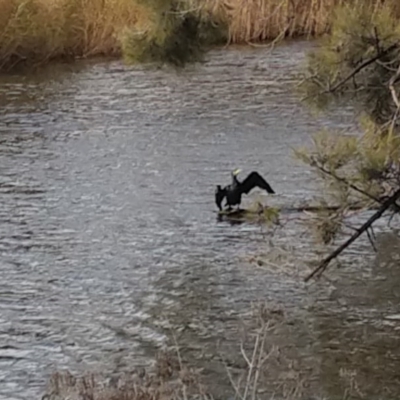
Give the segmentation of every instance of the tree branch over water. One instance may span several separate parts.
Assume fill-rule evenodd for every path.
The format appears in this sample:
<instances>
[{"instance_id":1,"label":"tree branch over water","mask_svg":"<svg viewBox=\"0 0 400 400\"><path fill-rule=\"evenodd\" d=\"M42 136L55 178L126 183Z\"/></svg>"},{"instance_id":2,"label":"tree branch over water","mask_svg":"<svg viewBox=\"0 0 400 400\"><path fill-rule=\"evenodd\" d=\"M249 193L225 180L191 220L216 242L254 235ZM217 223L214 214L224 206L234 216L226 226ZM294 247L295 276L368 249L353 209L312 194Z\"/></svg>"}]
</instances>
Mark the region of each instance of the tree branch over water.
<instances>
[{"instance_id":1,"label":"tree branch over water","mask_svg":"<svg viewBox=\"0 0 400 400\"><path fill-rule=\"evenodd\" d=\"M379 198L353 184L346 179L339 176L323 167L323 166L318 165L314 166L320 171L325 174L340 182L344 184L353 190L357 192L378 203L383 204L386 199ZM393 204L394 207L397 212L400 212L400 207L395 201Z\"/></svg>"},{"instance_id":2,"label":"tree branch over water","mask_svg":"<svg viewBox=\"0 0 400 400\"><path fill-rule=\"evenodd\" d=\"M375 207L375 202L379 207L370 218L319 264L304 280L308 281L315 276L320 276L337 257L364 233L368 234L368 238L375 251L372 225L390 209L393 213L389 221L389 225L393 216L400 212L400 206L397 202L400 198L400 36L396 14L395 3L389 2L378 11L364 3L354 7L346 5L339 7L334 15L330 34L317 49L309 54L307 71L300 87L304 90L305 98L319 108L324 109L336 99L353 108L361 116L359 120L362 133L353 135L324 131L314 137L314 145L312 150L298 151L297 155L307 164L316 171L340 205L337 215L318 214L318 233L324 238L326 232L330 234L328 244L339 232L338 226L345 226L344 221L355 195L366 208ZM329 222L335 218L335 230L331 232Z\"/></svg>"},{"instance_id":3,"label":"tree branch over water","mask_svg":"<svg viewBox=\"0 0 400 400\"><path fill-rule=\"evenodd\" d=\"M319 266L315 269L305 278L305 282L307 282L312 278L317 275L321 275L327 268L332 260L336 258L348 247L356 240L365 232L367 232L374 222L381 218L385 211L391 207L400 197L400 189L398 189L392 196L385 201L377 212L372 216L345 242L340 246L321 262Z\"/></svg>"},{"instance_id":4,"label":"tree branch over water","mask_svg":"<svg viewBox=\"0 0 400 400\"><path fill-rule=\"evenodd\" d=\"M338 82L332 87L321 93L322 94L333 93L355 76L361 71L378 60L382 58L392 51L398 48L398 43L395 43L384 50L379 52L373 57L363 62L352 71L344 78Z\"/></svg>"}]
</instances>

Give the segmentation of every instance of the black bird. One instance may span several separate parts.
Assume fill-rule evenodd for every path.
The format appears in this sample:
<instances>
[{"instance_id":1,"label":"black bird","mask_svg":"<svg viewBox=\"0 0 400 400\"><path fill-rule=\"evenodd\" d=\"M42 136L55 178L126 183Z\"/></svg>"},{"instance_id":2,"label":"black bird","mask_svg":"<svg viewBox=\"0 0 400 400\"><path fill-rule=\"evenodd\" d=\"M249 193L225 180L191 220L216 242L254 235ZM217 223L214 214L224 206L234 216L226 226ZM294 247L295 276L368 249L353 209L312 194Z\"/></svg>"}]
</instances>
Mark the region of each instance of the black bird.
<instances>
[{"instance_id":1,"label":"black bird","mask_svg":"<svg viewBox=\"0 0 400 400\"><path fill-rule=\"evenodd\" d=\"M258 187L267 191L268 193L272 194L276 193L274 191L261 175L254 171L249 174L245 180L241 183L237 178L237 176L240 172L239 168L232 172L232 183L229 185L223 188L219 185L217 187L215 193L215 201L220 211L222 210L222 203L224 198L226 198L226 206L228 206L227 210L231 210L234 205L240 206L242 194L248 194L253 188Z\"/></svg>"}]
</instances>

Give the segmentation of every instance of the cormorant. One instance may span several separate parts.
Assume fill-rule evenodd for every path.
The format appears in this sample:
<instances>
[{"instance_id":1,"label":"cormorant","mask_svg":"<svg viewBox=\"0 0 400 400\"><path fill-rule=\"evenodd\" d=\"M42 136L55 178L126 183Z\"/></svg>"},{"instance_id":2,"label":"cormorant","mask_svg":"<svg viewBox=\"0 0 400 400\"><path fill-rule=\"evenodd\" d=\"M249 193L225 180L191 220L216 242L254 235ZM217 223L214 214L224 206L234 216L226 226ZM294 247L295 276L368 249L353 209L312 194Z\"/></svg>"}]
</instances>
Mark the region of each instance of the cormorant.
<instances>
[{"instance_id":1,"label":"cormorant","mask_svg":"<svg viewBox=\"0 0 400 400\"><path fill-rule=\"evenodd\" d=\"M240 182L237 178L237 176L240 172L239 168L232 172L232 183L229 185L223 188L219 185L217 187L215 193L215 201L220 211L222 210L222 203L224 198L226 198L226 206L228 206L227 210L231 210L234 205L240 206L242 194L248 194L253 188L258 187L267 191L268 193L272 194L276 193L274 191L261 175L254 171L249 174L243 182Z\"/></svg>"}]
</instances>

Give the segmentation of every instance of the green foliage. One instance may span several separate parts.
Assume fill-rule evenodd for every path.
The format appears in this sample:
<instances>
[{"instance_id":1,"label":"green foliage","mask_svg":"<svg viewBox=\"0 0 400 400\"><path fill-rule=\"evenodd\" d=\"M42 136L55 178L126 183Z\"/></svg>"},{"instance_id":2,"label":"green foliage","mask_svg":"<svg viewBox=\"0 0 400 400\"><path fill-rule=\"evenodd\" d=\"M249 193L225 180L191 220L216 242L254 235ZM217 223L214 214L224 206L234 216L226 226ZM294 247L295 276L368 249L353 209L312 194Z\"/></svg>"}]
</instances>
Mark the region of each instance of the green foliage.
<instances>
[{"instance_id":1,"label":"green foliage","mask_svg":"<svg viewBox=\"0 0 400 400\"><path fill-rule=\"evenodd\" d=\"M330 197L339 207L338 211L319 214L312 226L324 243L329 243L340 230L355 201L358 207L370 207L381 203L399 189L400 181L400 103L398 99L400 90L400 26L395 11L399 9L399 3L390 1L379 5L366 1L355 6L348 4L337 9L333 16L332 29L329 35L321 41L321 46L309 55L302 88L310 104L315 105L322 109L334 101L347 102L357 107L356 111L361 111L360 127L363 133L359 135L344 135L339 132L323 131L314 137L311 149L298 149L296 156L315 170L324 183ZM327 206L324 199L321 207Z\"/></svg>"},{"instance_id":2,"label":"green foliage","mask_svg":"<svg viewBox=\"0 0 400 400\"><path fill-rule=\"evenodd\" d=\"M127 63L147 63L168 64L179 67L183 67L189 62L202 61L207 46L222 42L226 37L226 29L224 25L213 20L210 15L203 14L197 10L187 10L187 4L176 0L152 0L146 5L152 9L153 18L148 26L126 30L121 40L123 53Z\"/></svg>"},{"instance_id":3,"label":"green foliage","mask_svg":"<svg viewBox=\"0 0 400 400\"><path fill-rule=\"evenodd\" d=\"M342 224L344 219L344 215L343 210L339 210L334 212L330 211L321 211L317 213L317 217L312 221L311 226L313 230L314 236L316 239L324 244L329 244L333 242L337 235L341 230ZM323 206L327 207L326 203L322 202L321 209Z\"/></svg>"},{"instance_id":4,"label":"green foliage","mask_svg":"<svg viewBox=\"0 0 400 400\"><path fill-rule=\"evenodd\" d=\"M385 130L380 129L371 119L364 118L363 122L364 134L360 136L341 135L337 132L330 133L324 131L314 136L311 148L300 149L295 152L296 156L315 170L323 182L331 203L336 205L340 208L332 212L329 211L328 202L323 198L321 202L321 210L326 210L319 213L311 225L316 236L325 244L330 243L341 230L342 225L347 215L351 213L354 205L361 209L368 208L382 202L384 198L390 196L398 189L400 180L400 137L395 134L390 134Z\"/></svg>"},{"instance_id":5,"label":"green foliage","mask_svg":"<svg viewBox=\"0 0 400 400\"><path fill-rule=\"evenodd\" d=\"M138 20L147 20L146 15L134 0L130 0L0 0L0 70L8 70L23 67L30 67L42 64L57 58L65 59L98 55L114 55L121 54L118 39L124 27L135 25Z\"/></svg>"},{"instance_id":6,"label":"green foliage","mask_svg":"<svg viewBox=\"0 0 400 400\"><path fill-rule=\"evenodd\" d=\"M301 148L295 151L296 156L304 162L312 166L318 166L330 173L335 173L339 171L347 171L354 170L354 165L358 156L358 142L357 138L353 136L343 135L337 132L335 133L331 133L325 130L321 132L313 137L313 150L311 151L306 148Z\"/></svg>"},{"instance_id":7,"label":"green foliage","mask_svg":"<svg viewBox=\"0 0 400 400\"><path fill-rule=\"evenodd\" d=\"M386 6L379 8L374 8L370 1L356 7L349 4L339 7L333 15L332 28L331 33L321 41L321 46L310 54L307 61L306 77L302 89L310 103L323 107L327 106L332 100L345 98L366 112L378 123L386 122L394 112L394 107L391 94L388 88L388 83L391 77L400 64L400 27L397 16L393 12L393 8Z\"/></svg>"},{"instance_id":8,"label":"green foliage","mask_svg":"<svg viewBox=\"0 0 400 400\"><path fill-rule=\"evenodd\" d=\"M280 211L279 208L273 207L264 207L263 216L267 224L271 225L275 224L279 224Z\"/></svg>"},{"instance_id":9,"label":"green foliage","mask_svg":"<svg viewBox=\"0 0 400 400\"><path fill-rule=\"evenodd\" d=\"M337 133L330 134L325 131L314 136L312 149L300 149L296 151L296 157L314 168L323 180L339 202L341 204L349 200L349 194L350 184L368 194L361 197L368 201L372 200L367 196L379 197L387 195L390 188L389 182L393 180L400 169L400 138L395 135L378 134L368 130L360 137L341 135ZM354 195L358 196L363 193L355 191Z\"/></svg>"}]
</instances>

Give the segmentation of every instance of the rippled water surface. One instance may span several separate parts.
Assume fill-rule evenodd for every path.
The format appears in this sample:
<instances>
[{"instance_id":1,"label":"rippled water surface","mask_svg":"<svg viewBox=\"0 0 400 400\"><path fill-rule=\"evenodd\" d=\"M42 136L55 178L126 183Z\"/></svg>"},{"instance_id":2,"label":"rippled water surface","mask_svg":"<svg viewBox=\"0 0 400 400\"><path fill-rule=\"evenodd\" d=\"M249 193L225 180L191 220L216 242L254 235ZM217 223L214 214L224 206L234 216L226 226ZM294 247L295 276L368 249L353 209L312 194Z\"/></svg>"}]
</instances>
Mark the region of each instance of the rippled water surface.
<instances>
[{"instance_id":1,"label":"rippled water surface","mask_svg":"<svg viewBox=\"0 0 400 400\"><path fill-rule=\"evenodd\" d=\"M299 360L307 356L323 394L342 396L340 370L355 370L366 383L374 372L392 399L399 362L396 319L386 324L384 316L397 313L398 287L386 285L387 271L370 261L362 273L354 266L362 253L371 256L371 249L363 242L349 251L347 261L353 266L333 291L324 284L323 294L312 296L297 274L274 273L249 266L243 257L267 247L258 225L217 223L213 199L214 185L228 183L231 169L241 167L244 175L254 169L263 174L278 194L271 202L288 204L312 199L319 189L314 176L293 158L292 148L308 143L310 135L323 126L347 127L352 119L350 110L343 109L325 119L316 119L301 105L292 88L309 44L293 43L273 50L240 48L211 52L208 63L181 72L129 68L116 61L50 67L34 76L0 76L0 275L0 400L39 398L49 374L56 369L118 371L133 365L146 365L166 339L168 328L189 327L181 339L194 352L203 346L213 352L219 339L234 340L235 316L246 311L253 300L266 299L282 305L295 318L312 318L313 333L301 326L286 340L298 348ZM291 222L276 240L303 255L312 253L303 227ZM306 267L300 262L291 264L293 270ZM397 241L391 238L390 251L398 247ZM359 389L376 394L369 386Z\"/></svg>"}]
</instances>

